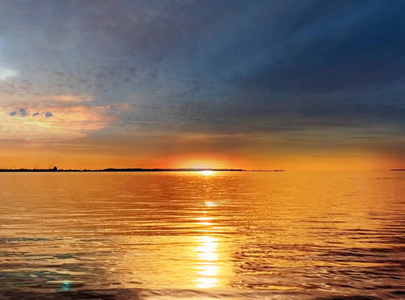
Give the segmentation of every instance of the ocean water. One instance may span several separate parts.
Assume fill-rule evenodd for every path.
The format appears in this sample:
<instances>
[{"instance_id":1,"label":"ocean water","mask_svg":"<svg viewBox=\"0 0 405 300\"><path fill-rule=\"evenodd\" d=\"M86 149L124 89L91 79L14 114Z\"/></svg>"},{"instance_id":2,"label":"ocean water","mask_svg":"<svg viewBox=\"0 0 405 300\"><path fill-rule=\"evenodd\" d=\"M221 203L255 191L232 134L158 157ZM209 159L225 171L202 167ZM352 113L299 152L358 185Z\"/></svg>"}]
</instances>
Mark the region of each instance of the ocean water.
<instances>
[{"instance_id":1,"label":"ocean water","mask_svg":"<svg viewBox=\"0 0 405 300\"><path fill-rule=\"evenodd\" d=\"M259 173L253 172L176 173L0 173L0 299L405 299L405 172L320 172Z\"/></svg>"}]
</instances>

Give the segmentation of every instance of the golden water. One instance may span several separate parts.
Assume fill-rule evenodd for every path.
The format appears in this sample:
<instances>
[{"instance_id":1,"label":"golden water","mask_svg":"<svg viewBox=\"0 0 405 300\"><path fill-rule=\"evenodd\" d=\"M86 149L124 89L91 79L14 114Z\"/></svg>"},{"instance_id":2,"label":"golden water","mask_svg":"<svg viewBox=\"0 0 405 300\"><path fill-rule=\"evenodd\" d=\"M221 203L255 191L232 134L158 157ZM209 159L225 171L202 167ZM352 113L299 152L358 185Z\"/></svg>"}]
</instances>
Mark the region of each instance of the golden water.
<instances>
[{"instance_id":1,"label":"golden water","mask_svg":"<svg viewBox=\"0 0 405 300\"><path fill-rule=\"evenodd\" d=\"M54 299L83 299L95 297L99 299L204 299L216 298L231 299L330 299L334 297L365 296L381 299L405 298L405 172L295 172L273 173L229 172L197 173L0 173L0 298L23 299L33 297Z\"/></svg>"}]
</instances>

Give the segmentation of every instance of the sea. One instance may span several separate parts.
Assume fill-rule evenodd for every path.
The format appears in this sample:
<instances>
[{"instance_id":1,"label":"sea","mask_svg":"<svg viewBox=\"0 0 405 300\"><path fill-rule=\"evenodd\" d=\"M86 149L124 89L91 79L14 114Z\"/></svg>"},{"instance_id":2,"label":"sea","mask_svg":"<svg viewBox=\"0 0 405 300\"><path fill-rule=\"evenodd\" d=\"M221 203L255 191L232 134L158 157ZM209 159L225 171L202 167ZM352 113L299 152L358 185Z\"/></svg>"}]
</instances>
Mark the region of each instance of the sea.
<instances>
[{"instance_id":1,"label":"sea","mask_svg":"<svg viewBox=\"0 0 405 300\"><path fill-rule=\"evenodd\" d=\"M350 171L288 171L284 172L128 172L74 173L51 172L47 173L0 173L0 299L279 299L405 299L405 172Z\"/></svg>"}]
</instances>

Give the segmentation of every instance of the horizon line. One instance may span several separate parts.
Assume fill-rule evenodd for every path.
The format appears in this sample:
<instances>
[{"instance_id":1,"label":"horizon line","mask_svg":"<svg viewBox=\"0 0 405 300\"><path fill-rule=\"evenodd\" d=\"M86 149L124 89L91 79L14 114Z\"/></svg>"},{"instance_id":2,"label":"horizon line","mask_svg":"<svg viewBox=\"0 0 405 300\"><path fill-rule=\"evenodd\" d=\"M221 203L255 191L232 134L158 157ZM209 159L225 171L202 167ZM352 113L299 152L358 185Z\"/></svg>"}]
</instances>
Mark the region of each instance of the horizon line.
<instances>
[{"instance_id":1,"label":"horizon line","mask_svg":"<svg viewBox=\"0 0 405 300\"><path fill-rule=\"evenodd\" d=\"M7 168L5 169L0 169L0 172L177 172L189 172L210 171L214 171L243 172L285 172L285 169L253 169L231 168L113 168L91 169L85 169L87 168L79 169L60 169L53 167L54 168L42 169L37 169L19 168L11 169Z\"/></svg>"}]
</instances>

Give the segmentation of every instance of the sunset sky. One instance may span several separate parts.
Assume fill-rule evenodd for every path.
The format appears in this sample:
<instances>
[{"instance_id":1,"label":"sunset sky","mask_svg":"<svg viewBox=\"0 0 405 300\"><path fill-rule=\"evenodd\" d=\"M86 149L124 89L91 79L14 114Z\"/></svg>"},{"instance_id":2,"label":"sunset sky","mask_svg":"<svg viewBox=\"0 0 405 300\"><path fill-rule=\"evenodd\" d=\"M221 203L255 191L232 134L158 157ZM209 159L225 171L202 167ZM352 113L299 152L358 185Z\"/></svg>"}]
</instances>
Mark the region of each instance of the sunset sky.
<instances>
[{"instance_id":1,"label":"sunset sky","mask_svg":"<svg viewBox=\"0 0 405 300\"><path fill-rule=\"evenodd\" d=\"M55 165L62 168L153 167L196 167L299 170L304 169L383 169L405 167L405 1L243 0L216 0L40 1L1 0L0 5L0 168L47 168Z\"/></svg>"}]
</instances>

